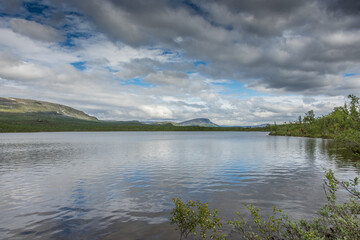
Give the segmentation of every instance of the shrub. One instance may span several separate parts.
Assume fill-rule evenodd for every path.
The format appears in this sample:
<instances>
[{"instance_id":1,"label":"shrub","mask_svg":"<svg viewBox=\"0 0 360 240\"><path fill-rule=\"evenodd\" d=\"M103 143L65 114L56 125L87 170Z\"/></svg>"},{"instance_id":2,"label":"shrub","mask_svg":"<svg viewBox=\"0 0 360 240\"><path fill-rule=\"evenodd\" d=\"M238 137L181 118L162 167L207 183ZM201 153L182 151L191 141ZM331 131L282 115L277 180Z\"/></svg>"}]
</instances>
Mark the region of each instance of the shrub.
<instances>
[{"instance_id":1,"label":"shrub","mask_svg":"<svg viewBox=\"0 0 360 240\"><path fill-rule=\"evenodd\" d=\"M177 226L176 230L180 230L180 240L184 237L187 238L189 234L199 235L199 239L203 239L206 238L206 232L210 229L212 233L210 236L211 239L224 239L224 237L221 233L220 226L221 228L222 224L217 216L217 209L214 209L212 213L208 208L208 203L202 203L199 201L194 201L190 200L185 203L179 198L172 198L175 206L171 213L172 216L170 220L172 224L176 224Z\"/></svg>"},{"instance_id":2,"label":"shrub","mask_svg":"<svg viewBox=\"0 0 360 240\"><path fill-rule=\"evenodd\" d=\"M241 234L241 239L254 240L258 240L262 239L271 240L294 239L294 240L347 239L360 239L360 206L359 202L360 198L360 193L358 189L359 181L357 177L346 182L339 181L334 176L334 172L330 170L325 173L324 190L327 198L327 202L317 213L317 217L311 220L290 220L288 216L283 214L281 210L274 206L272 215L263 218L259 213L260 209L256 208L250 204L245 204L251 214L252 221L247 220L238 212L238 218L227 223L234 227L232 228ZM180 239L185 238L191 233L197 234L197 229L200 229L200 239L207 238L205 233L208 229L212 231L211 239L225 239L224 235L220 234L222 225L220 220L217 216L217 209L212 214L207 208L207 204L199 202L190 201L183 203L180 198L174 198L175 207L171 213L172 214L171 223L177 225L180 232ZM341 204L337 202L336 194L339 187L345 188L350 195L349 200Z\"/></svg>"}]
</instances>

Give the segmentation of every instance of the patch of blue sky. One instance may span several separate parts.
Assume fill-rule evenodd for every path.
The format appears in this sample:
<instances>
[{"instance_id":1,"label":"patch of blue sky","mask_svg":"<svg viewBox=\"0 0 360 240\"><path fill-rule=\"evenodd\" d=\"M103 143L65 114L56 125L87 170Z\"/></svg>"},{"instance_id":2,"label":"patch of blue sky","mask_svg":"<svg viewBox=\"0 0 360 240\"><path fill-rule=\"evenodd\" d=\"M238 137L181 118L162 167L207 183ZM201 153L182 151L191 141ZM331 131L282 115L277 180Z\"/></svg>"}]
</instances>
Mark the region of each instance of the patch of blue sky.
<instances>
[{"instance_id":1,"label":"patch of blue sky","mask_svg":"<svg viewBox=\"0 0 360 240\"><path fill-rule=\"evenodd\" d=\"M359 75L360 74L353 72L355 73L347 73L343 74L343 78L344 76L345 78Z\"/></svg>"},{"instance_id":2,"label":"patch of blue sky","mask_svg":"<svg viewBox=\"0 0 360 240\"><path fill-rule=\"evenodd\" d=\"M172 61L176 61L182 58L182 56L181 52L173 50L168 48L150 47L146 49L150 50L159 51L161 56L163 56L167 57L168 60Z\"/></svg>"},{"instance_id":3,"label":"patch of blue sky","mask_svg":"<svg viewBox=\"0 0 360 240\"><path fill-rule=\"evenodd\" d=\"M0 17L7 17L11 16L11 15L5 12L0 8Z\"/></svg>"},{"instance_id":4,"label":"patch of blue sky","mask_svg":"<svg viewBox=\"0 0 360 240\"><path fill-rule=\"evenodd\" d=\"M69 15L74 15L80 17L84 17L85 15L79 12L73 11L64 11L64 14Z\"/></svg>"},{"instance_id":5,"label":"patch of blue sky","mask_svg":"<svg viewBox=\"0 0 360 240\"><path fill-rule=\"evenodd\" d=\"M81 18L83 17L81 16L70 16L69 18L68 16L67 23L62 24L62 29L67 33L68 37L84 38L85 39L92 37L92 33L88 31L87 30L87 29L80 28L75 24L73 23L79 21L76 19ZM72 15L74 15L73 13Z\"/></svg>"},{"instance_id":6,"label":"patch of blue sky","mask_svg":"<svg viewBox=\"0 0 360 240\"><path fill-rule=\"evenodd\" d=\"M175 59L181 57L181 54L179 52L175 51L174 51L167 49L168 50L164 50L162 54L163 56L167 56L171 58L171 59Z\"/></svg>"},{"instance_id":7,"label":"patch of blue sky","mask_svg":"<svg viewBox=\"0 0 360 240\"><path fill-rule=\"evenodd\" d=\"M49 9L49 7L40 3L40 1L33 1L29 2L24 2L23 5L24 7L29 13L34 14L43 15L45 11Z\"/></svg>"},{"instance_id":8,"label":"patch of blue sky","mask_svg":"<svg viewBox=\"0 0 360 240\"><path fill-rule=\"evenodd\" d=\"M76 46L76 44L74 43L72 38L65 37L65 40L60 43L60 46L63 47L68 47L70 48Z\"/></svg>"},{"instance_id":9,"label":"patch of blue sky","mask_svg":"<svg viewBox=\"0 0 360 240\"><path fill-rule=\"evenodd\" d=\"M214 21L206 10L204 10L198 5L193 2L194 1L188 0L183 0L182 3L193 11L198 15L202 16L205 20L213 26L216 27L221 27L227 30L227 31L231 31L233 30L233 26L220 24Z\"/></svg>"},{"instance_id":10,"label":"patch of blue sky","mask_svg":"<svg viewBox=\"0 0 360 240\"><path fill-rule=\"evenodd\" d=\"M165 55L172 54L173 52L171 49L158 47L149 47L146 49L151 50L157 51L161 52L160 55Z\"/></svg>"},{"instance_id":11,"label":"patch of blue sky","mask_svg":"<svg viewBox=\"0 0 360 240\"><path fill-rule=\"evenodd\" d=\"M82 71L86 70L86 62L84 61L78 61L80 62L75 62L69 63L77 69L77 70Z\"/></svg>"},{"instance_id":12,"label":"patch of blue sky","mask_svg":"<svg viewBox=\"0 0 360 240\"><path fill-rule=\"evenodd\" d=\"M201 9L198 5L193 2L189 0L184 0L182 3L186 6L193 10L196 14L203 16L206 15L206 12Z\"/></svg>"},{"instance_id":13,"label":"patch of blue sky","mask_svg":"<svg viewBox=\"0 0 360 240\"><path fill-rule=\"evenodd\" d=\"M260 96L264 96L265 94L257 92L259 91L249 89L247 88L245 83L241 83L235 80L225 80L227 81L217 82L212 82L211 84L222 87L222 89L219 93L219 94L226 95L235 95L241 98L245 97Z\"/></svg>"},{"instance_id":14,"label":"patch of blue sky","mask_svg":"<svg viewBox=\"0 0 360 240\"><path fill-rule=\"evenodd\" d=\"M231 31L233 30L233 26L220 24L214 21L213 20L209 15L207 11L204 11L201 7L190 0L183 0L182 3L196 13L196 14L201 16L213 26L217 27L221 27L227 30L227 31Z\"/></svg>"},{"instance_id":15,"label":"patch of blue sky","mask_svg":"<svg viewBox=\"0 0 360 240\"><path fill-rule=\"evenodd\" d=\"M87 33L75 32L76 33L72 32L74 33L67 33L65 36L65 37L64 41L59 44L63 47L72 47L76 46L75 41L73 40L80 39L86 39L91 37L91 34Z\"/></svg>"},{"instance_id":16,"label":"patch of blue sky","mask_svg":"<svg viewBox=\"0 0 360 240\"><path fill-rule=\"evenodd\" d=\"M235 28L231 25L224 25L224 28L228 31L233 31L234 29Z\"/></svg>"},{"instance_id":17,"label":"patch of blue sky","mask_svg":"<svg viewBox=\"0 0 360 240\"><path fill-rule=\"evenodd\" d=\"M106 69L111 73L115 73L119 72L119 71L108 66L106 66L105 69Z\"/></svg>"},{"instance_id":18,"label":"patch of blue sky","mask_svg":"<svg viewBox=\"0 0 360 240\"><path fill-rule=\"evenodd\" d=\"M169 49L163 49L163 51L161 55L171 55L175 53L171 50Z\"/></svg>"},{"instance_id":19,"label":"patch of blue sky","mask_svg":"<svg viewBox=\"0 0 360 240\"><path fill-rule=\"evenodd\" d=\"M127 86L132 85L141 87L146 88L151 88L156 86L156 85L151 83L145 82L143 77L135 77L137 78L130 79L123 81L121 85L123 86Z\"/></svg>"},{"instance_id":20,"label":"patch of blue sky","mask_svg":"<svg viewBox=\"0 0 360 240\"><path fill-rule=\"evenodd\" d=\"M232 25L226 24L221 24L214 21L210 18L206 20L213 26L218 28L222 28L228 31L230 31L234 30L234 27Z\"/></svg>"},{"instance_id":21,"label":"patch of blue sky","mask_svg":"<svg viewBox=\"0 0 360 240\"><path fill-rule=\"evenodd\" d=\"M206 66L207 66L207 62L205 61L197 60L199 61L194 61L194 63L193 63L195 67L197 67L201 65Z\"/></svg>"}]
</instances>

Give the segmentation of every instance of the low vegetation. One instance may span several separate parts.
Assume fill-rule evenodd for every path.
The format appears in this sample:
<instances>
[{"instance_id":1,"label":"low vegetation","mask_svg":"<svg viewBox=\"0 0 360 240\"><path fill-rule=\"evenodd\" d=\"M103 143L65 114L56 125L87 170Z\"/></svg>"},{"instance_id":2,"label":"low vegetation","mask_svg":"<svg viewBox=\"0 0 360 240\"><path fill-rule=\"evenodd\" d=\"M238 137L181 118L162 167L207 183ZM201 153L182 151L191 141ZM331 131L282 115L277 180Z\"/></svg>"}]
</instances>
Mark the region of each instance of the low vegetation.
<instances>
[{"instance_id":1,"label":"low vegetation","mask_svg":"<svg viewBox=\"0 0 360 240\"><path fill-rule=\"evenodd\" d=\"M235 232L239 233L240 239L255 240L265 239L266 240L281 240L285 239L300 240L350 239L360 239L360 193L358 189L359 181L357 177L349 181L343 182L338 180L334 177L334 173L331 170L325 173L326 179L324 183L324 190L327 198L327 202L317 213L317 217L311 220L290 220L288 216L283 214L281 210L274 206L272 215L264 217L259 214L260 209L256 208L250 204L246 205L251 214L251 219L247 220L238 212L238 219L227 221L222 220L217 217L217 210L209 211L205 203L190 201L183 203L180 198L173 199L175 206L172 212L171 223L177 225L176 229L180 234L180 239L191 237L198 239L227 239L226 235L222 233L222 228L224 224L229 224ZM340 186L349 192L349 199L343 203L339 203L336 194Z\"/></svg>"},{"instance_id":2,"label":"low vegetation","mask_svg":"<svg viewBox=\"0 0 360 240\"><path fill-rule=\"evenodd\" d=\"M218 239L224 237L219 229L222 225L219 218L217 216L217 209L211 212L208 208L208 203L202 203L199 201L194 201L190 200L185 203L179 198L174 198L173 201L176 207L171 211L172 216L171 220L171 224L176 224L177 226L176 230L178 230L180 234L180 239L187 238L190 234L197 235L200 239L205 238L208 231L211 231L210 239Z\"/></svg>"},{"instance_id":3,"label":"low vegetation","mask_svg":"<svg viewBox=\"0 0 360 240\"><path fill-rule=\"evenodd\" d=\"M171 123L165 124L147 124L136 121L96 121L84 120L65 116L56 112L35 112L23 113L1 112L0 110L0 132L43 132L76 131L269 131L269 128L254 128L232 127L212 127L190 126L175 126Z\"/></svg>"},{"instance_id":4,"label":"low vegetation","mask_svg":"<svg viewBox=\"0 0 360 240\"><path fill-rule=\"evenodd\" d=\"M96 118L76 109L64 105L36 100L16 98L0 98L0 132L45 132L68 131L269 131L269 128L260 127L256 128L246 127L230 127L222 128L205 118L194 119L179 123L169 122L157 122L150 124L144 123L137 121L101 121Z\"/></svg>"},{"instance_id":5,"label":"low vegetation","mask_svg":"<svg viewBox=\"0 0 360 240\"><path fill-rule=\"evenodd\" d=\"M298 136L309 137L327 138L334 139L341 146L351 150L355 154L360 154L360 108L359 97L352 94L348 96L349 102L342 107L337 107L328 115L319 117L315 117L314 111L308 111L303 118L300 115L297 121L279 125L275 124L270 127L271 130L270 135Z\"/></svg>"}]
</instances>

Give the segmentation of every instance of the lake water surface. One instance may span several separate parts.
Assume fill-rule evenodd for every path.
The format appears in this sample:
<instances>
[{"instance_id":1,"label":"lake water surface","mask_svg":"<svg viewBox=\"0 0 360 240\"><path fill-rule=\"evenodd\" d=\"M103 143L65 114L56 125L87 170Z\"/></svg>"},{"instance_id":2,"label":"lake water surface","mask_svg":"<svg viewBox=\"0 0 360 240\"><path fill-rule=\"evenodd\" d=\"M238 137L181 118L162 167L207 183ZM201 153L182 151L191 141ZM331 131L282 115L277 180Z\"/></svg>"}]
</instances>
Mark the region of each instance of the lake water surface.
<instances>
[{"instance_id":1,"label":"lake water surface","mask_svg":"<svg viewBox=\"0 0 360 240\"><path fill-rule=\"evenodd\" d=\"M185 200L200 200L209 203L210 208L218 208L220 216L226 219L234 219L236 211L246 212L242 203L252 203L267 212L274 203L292 217L312 218L316 210L324 204L325 200L322 187L324 176L324 168L332 168L340 179L352 178L359 170L354 167L354 163L328 153L327 148L328 140L290 137L270 136L261 132L78 132L76 133L22 133L0 134L0 239L179 239L169 222L169 214L173 205L171 198L180 196Z\"/></svg>"}]
</instances>

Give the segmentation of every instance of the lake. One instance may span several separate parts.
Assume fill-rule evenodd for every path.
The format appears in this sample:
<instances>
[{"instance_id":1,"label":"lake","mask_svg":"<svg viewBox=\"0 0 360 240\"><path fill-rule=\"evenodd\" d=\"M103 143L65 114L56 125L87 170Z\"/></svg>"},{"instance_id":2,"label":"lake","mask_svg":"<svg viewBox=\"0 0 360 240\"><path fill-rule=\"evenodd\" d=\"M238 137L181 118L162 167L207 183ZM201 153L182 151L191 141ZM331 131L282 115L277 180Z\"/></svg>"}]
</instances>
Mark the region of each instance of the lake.
<instances>
[{"instance_id":1,"label":"lake","mask_svg":"<svg viewBox=\"0 0 360 240\"><path fill-rule=\"evenodd\" d=\"M178 235L169 223L170 212L173 206L172 198L180 196L185 200L199 200L209 203L209 208L217 208L220 216L226 219L234 219L236 211L246 212L242 203L251 203L267 212L275 204L293 218L311 218L325 202L323 190L324 169L332 168L339 179L347 179L355 176L359 171L354 162L329 153L327 146L330 140L275 136L270 136L263 132L67 132L65 133L24 133L0 134L0 239L178 239Z\"/></svg>"}]
</instances>

